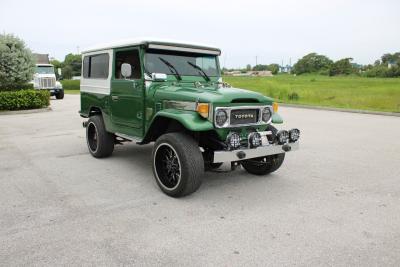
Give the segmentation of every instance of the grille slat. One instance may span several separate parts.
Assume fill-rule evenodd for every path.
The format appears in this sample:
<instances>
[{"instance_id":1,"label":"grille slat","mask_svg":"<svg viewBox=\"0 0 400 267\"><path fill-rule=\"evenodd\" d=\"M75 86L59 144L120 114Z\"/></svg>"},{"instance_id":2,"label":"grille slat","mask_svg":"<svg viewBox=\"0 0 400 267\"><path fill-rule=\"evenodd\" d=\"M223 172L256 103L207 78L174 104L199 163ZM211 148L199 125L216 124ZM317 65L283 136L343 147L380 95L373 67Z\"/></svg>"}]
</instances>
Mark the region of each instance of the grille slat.
<instances>
[{"instance_id":1,"label":"grille slat","mask_svg":"<svg viewBox=\"0 0 400 267\"><path fill-rule=\"evenodd\" d=\"M40 88L45 89L50 89L55 87L55 78L45 77L43 78L39 78L39 84Z\"/></svg>"}]
</instances>

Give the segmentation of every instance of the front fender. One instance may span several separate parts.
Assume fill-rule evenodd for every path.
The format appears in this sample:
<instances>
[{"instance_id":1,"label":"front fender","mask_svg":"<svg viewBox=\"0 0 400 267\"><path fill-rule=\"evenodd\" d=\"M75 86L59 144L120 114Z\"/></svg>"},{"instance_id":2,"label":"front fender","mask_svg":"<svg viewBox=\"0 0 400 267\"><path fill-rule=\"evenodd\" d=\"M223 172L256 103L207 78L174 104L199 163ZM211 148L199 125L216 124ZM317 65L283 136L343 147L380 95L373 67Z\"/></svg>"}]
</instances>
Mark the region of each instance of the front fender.
<instances>
[{"instance_id":1,"label":"front fender","mask_svg":"<svg viewBox=\"0 0 400 267\"><path fill-rule=\"evenodd\" d=\"M211 130L214 128L212 123L208 120L201 117L200 116L197 112L193 111L183 110L169 109L165 109L160 111L154 116L152 123L156 118L160 117L164 117L168 118L173 119L179 122L187 129L191 131L206 131Z\"/></svg>"}]
</instances>

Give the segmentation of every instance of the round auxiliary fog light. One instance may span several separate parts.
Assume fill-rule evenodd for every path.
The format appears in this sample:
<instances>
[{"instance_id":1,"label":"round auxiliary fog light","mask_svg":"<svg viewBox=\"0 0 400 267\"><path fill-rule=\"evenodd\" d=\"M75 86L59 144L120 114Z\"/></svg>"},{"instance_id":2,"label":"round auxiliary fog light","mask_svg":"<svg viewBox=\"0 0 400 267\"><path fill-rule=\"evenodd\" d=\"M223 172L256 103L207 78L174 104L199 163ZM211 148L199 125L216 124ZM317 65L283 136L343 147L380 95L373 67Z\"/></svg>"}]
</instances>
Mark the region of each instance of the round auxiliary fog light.
<instances>
[{"instance_id":1,"label":"round auxiliary fog light","mask_svg":"<svg viewBox=\"0 0 400 267\"><path fill-rule=\"evenodd\" d=\"M289 132L289 136L290 142L295 142L299 139L300 135L300 130L295 128L293 130L292 128Z\"/></svg>"},{"instance_id":2,"label":"round auxiliary fog light","mask_svg":"<svg viewBox=\"0 0 400 267\"><path fill-rule=\"evenodd\" d=\"M285 130L282 130L277 133L277 140L279 144L284 144L288 141L289 137L289 132Z\"/></svg>"},{"instance_id":3,"label":"round auxiliary fog light","mask_svg":"<svg viewBox=\"0 0 400 267\"><path fill-rule=\"evenodd\" d=\"M253 132L249 134L248 138L249 142L249 146L252 148L258 147L261 146L262 143L261 136L258 132Z\"/></svg>"},{"instance_id":4,"label":"round auxiliary fog light","mask_svg":"<svg viewBox=\"0 0 400 267\"><path fill-rule=\"evenodd\" d=\"M227 138L227 142L231 149L236 149L240 147L240 140L241 142L240 136L239 134L235 132L230 132Z\"/></svg>"},{"instance_id":5,"label":"round auxiliary fog light","mask_svg":"<svg viewBox=\"0 0 400 267\"><path fill-rule=\"evenodd\" d=\"M215 121L217 125L221 127L227 122L228 116L226 111L224 110L218 110L215 117Z\"/></svg>"}]
</instances>

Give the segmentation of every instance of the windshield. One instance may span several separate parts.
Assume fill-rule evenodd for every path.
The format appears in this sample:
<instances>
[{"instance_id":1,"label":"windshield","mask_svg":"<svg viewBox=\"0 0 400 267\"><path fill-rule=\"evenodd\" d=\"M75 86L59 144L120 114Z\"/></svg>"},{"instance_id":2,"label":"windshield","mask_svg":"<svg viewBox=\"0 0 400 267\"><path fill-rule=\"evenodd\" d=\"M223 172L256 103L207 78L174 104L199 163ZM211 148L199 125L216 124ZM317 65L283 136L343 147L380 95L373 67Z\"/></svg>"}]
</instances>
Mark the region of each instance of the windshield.
<instances>
[{"instance_id":1,"label":"windshield","mask_svg":"<svg viewBox=\"0 0 400 267\"><path fill-rule=\"evenodd\" d=\"M147 73L164 73L169 75L173 75L200 76L204 76L202 69L207 76L219 76L217 64L217 57L213 55L206 55L202 54L192 53L173 51L159 50L150 49L146 51L145 60L145 68ZM201 68L201 70L195 67L193 65L197 66Z\"/></svg>"},{"instance_id":2,"label":"windshield","mask_svg":"<svg viewBox=\"0 0 400 267\"><path fill-rule=\"evenodd\" d=\"M52 66L36 66L36 73L39 74L54 74L54 67Z\"/></svg>"}]
</instances>

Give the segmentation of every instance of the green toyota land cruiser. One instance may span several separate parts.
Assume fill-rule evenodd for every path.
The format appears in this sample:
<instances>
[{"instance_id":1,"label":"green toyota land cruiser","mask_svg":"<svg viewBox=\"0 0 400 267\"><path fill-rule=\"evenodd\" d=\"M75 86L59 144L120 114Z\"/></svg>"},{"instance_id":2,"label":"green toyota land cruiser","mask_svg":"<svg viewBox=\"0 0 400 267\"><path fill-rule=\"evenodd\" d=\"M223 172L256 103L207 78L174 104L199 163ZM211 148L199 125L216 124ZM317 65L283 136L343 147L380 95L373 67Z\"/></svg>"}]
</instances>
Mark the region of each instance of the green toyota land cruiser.
<instances>
[{"instance_id":1,"label":"green toyota land cruiser","mask_svg":"<svg viewBox=\"0 0 400 267\"><path fill-rule=\"evenodd\" d=\"M179 197L192 193L200 187L204 172L220 167L225 162L230 162L232 169L241 165L247 172L257 175L265 175L275 171L282 165L286 152L298 149L300 131L296 129L278 131L272 124L283 123L278 113L278 106L273 100L258 93L232 87L222 81L218 57L221 51L217 48L204 45L152 40L128 40L90 48L82 53L81 102L80 116L89 119L82 124L86 127L87 145L90 153L96 158L111 156L115 145L128 141L133 141L140 145L155 142L152 153L152 162L153 172L157 183L163 192L170 196Z\"/></svg>"}]
</instances>

